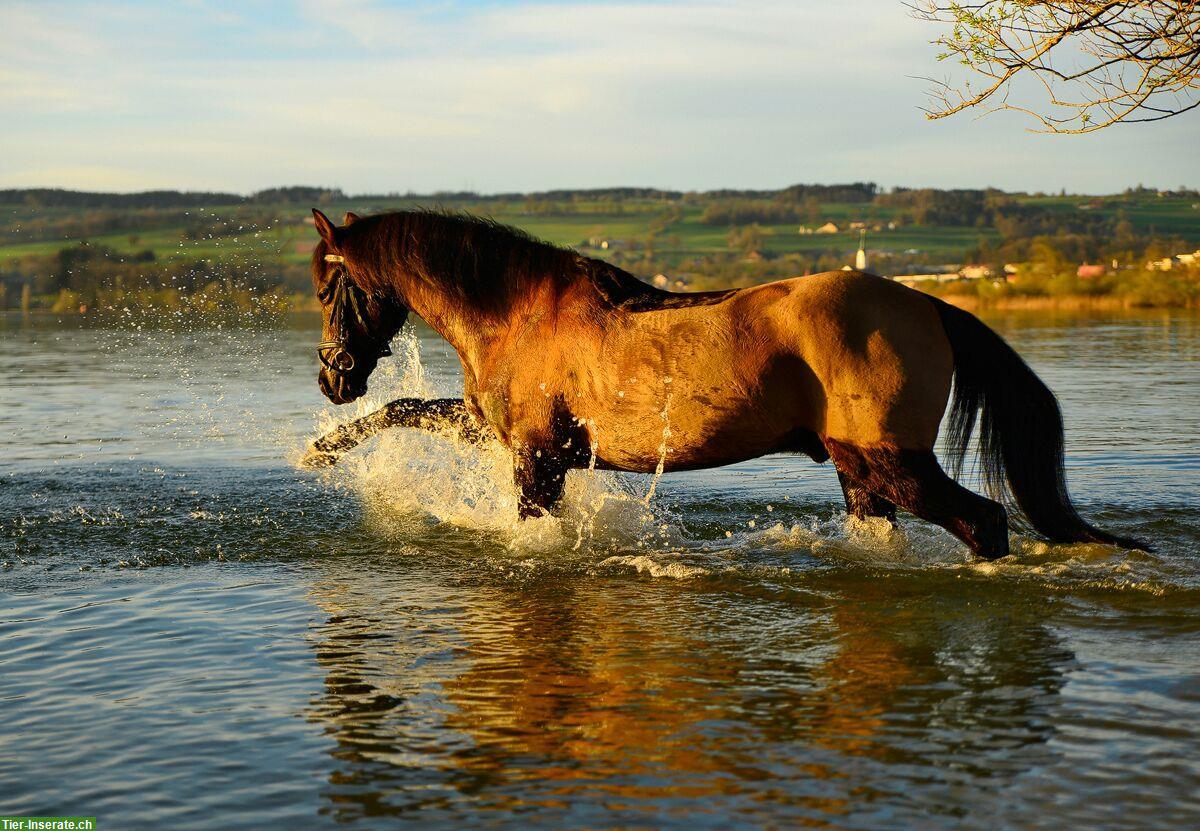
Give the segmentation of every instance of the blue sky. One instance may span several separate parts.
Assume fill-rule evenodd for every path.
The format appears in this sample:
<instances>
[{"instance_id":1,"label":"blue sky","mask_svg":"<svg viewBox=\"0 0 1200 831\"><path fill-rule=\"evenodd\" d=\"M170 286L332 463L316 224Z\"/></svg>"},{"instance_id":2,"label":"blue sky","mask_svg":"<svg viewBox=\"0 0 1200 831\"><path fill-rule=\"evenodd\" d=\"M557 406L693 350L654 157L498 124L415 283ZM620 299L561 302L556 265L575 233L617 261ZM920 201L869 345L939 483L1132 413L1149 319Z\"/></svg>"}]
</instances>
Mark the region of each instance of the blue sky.
<instances>
[{"instance_id":1,"label":"blue sky","mask_svg":"<svg viewBox=\"0 0 1200 831\"><path fill-rule=\"evenodd\" d=\"M48 186L113 190L172 188L248 191L281 184L323 184L358 192L453 189L492 191L624 185L696 189L862 180L893 184L1105 192L1140 183L1163 187L1200 185L1200 114L1076 138L1032 134L1022 117L1006 114L928 122L921 112L929 85L918 76L946 75L929 43L936 31L911 17L901 0L682 2L604 2L309 0L290 2L69 2L4 0L0 5L0 110L6 114L0 157L0 187Z\"/></svg>"}]
</instances>

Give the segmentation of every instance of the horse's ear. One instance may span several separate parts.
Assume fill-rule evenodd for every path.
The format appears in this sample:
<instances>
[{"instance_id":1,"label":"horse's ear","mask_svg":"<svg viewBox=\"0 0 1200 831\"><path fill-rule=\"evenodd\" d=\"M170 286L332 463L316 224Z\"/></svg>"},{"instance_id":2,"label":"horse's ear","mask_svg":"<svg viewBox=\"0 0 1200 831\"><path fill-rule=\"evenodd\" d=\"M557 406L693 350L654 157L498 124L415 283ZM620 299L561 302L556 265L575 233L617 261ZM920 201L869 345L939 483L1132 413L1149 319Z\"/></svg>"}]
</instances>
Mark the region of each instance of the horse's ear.
<instances>
[{"instance_id":1,"label":"horse's ear","mask_svg":"<svg viewBox=\"0 0 1200 831\"><path fill-rule=\"evenodd\" d=\"M343 222L343 226L348 226L360 219L359 215L355 213L347 211L345 214Z\"/></svg>"},{"instance_id":2,"label":"horse's ear","mask_svg":"<svg viewBox=\"0 0 1200 831\"><path fill-rule=\"evenodd\" d=\"M322 239L331 247L336 248L337 242L337 230L333 223L323 212L316 208L312 209L315 227Z\"/></svg>"}]
</instances>

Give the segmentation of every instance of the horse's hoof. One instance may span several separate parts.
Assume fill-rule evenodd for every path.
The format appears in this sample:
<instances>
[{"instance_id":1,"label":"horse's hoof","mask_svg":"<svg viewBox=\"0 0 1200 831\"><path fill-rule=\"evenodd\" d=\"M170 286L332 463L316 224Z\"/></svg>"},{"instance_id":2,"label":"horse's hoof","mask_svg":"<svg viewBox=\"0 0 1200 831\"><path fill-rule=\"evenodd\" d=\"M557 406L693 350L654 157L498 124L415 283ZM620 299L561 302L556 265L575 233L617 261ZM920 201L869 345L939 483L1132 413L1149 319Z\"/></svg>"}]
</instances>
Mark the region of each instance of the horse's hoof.
<instances>
[{"instance_id":1,"label":"horse's hoof","mask_svg":"<svg viewBox=\"0 0 1200 831\"><path fill-rule=\"evenodd\" d=\"M314 448L309 448L300 462L301 467L312 469L330 467L337 463L338 457L336 454L320 451Z\"/></svg>"}]
</instances>

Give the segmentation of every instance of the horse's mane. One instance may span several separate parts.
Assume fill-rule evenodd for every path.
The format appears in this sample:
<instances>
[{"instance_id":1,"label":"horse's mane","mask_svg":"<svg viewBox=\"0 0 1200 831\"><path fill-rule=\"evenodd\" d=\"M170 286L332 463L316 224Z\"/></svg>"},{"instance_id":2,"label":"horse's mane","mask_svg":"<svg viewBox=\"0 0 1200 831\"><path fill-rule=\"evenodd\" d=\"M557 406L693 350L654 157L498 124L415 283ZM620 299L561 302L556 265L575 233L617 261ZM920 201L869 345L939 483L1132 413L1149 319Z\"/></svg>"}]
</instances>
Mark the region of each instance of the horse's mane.
<instances>
[{"instance_id":1,"label":"horse's mane","mask_svg":"<svg viewBox=\"0 0 1200 831\"><path fill-rule=\"evenodd\" d=\"M387 275L402 271L440 286L448 296L462 304L486 313L506 308L522 294L550 284L561 291L581 281L589 281L601 299L617 309L638 311L715 302L731 292L673 293L657 289L616 266L580 255L574 250L544 242L523 231L487 218L460 212L419 209L362 217L346 227L344 244L377 284L363 287L376 292L386 288Z\"/></svg>"}]
</instances>

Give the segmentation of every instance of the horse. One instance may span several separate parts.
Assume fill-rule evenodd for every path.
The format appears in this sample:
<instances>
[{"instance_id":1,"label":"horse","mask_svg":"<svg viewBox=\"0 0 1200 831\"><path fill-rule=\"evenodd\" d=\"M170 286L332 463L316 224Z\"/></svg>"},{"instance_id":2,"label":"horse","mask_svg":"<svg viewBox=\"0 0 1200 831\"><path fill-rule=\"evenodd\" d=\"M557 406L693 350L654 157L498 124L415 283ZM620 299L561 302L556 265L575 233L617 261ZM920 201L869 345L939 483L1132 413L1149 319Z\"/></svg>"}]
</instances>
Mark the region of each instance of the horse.
<instances>
[{"instance_id":1,"label":"horse","mask_svg":"<svg viewBox=\"0 0 1200 831\"><path fill-rule=\"evenodd\" d=\"M308 460L326 464L373 432L394 425L455 431L473 441L496 440L511 451L521 520L549 512L561 497L568 469L589 468L648 473L716 467L775 453L802 453L819 464L832 459L850 516L895 519L899 509L946 528L980 558L995 559L1009 554L1009 523L1058 543L1088 542L1149 550L1143 543L1101 531L1084 520L1072 504L1064 475L1063 421L1055 396L1006 342L974 315L926 294L862 271L842 270L737 289L680 293L661 290L606 262L543 241L490 219L455 212L410 210L363 217L348 212L340 226L313 208L318 240L311 259L314 287L323 311L318 388L336 405L364 396L370 375L410 313L419 316L455 349L463 367L463 399L403 399L314 443ZM955 482L977 424L985 498ZM933 451L945 415L950 474Z\"/></svg>"}]
</instances>

